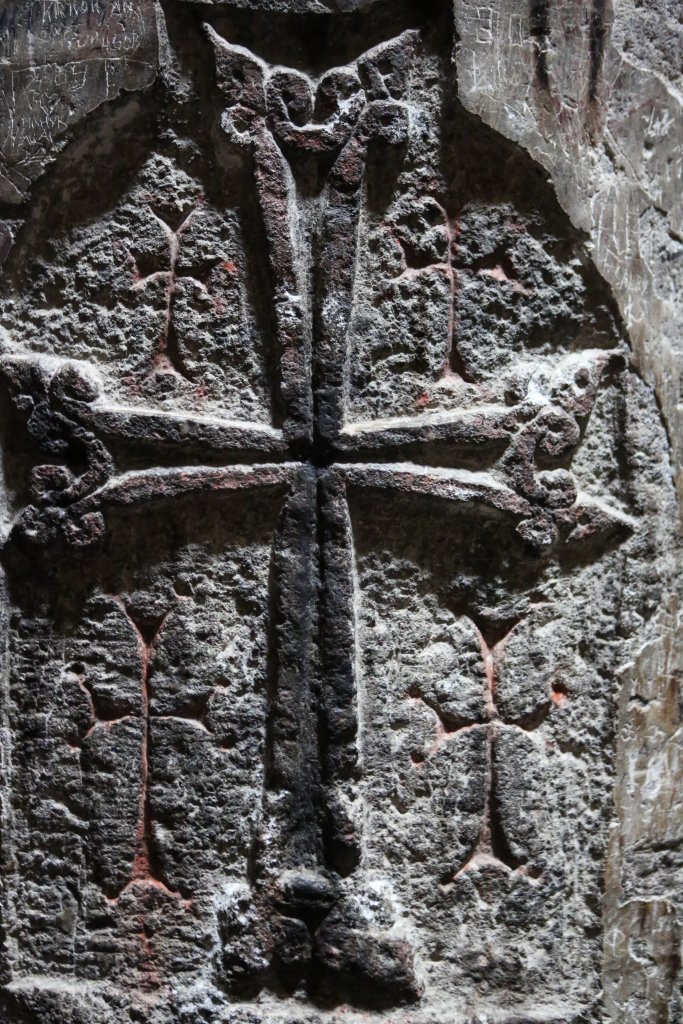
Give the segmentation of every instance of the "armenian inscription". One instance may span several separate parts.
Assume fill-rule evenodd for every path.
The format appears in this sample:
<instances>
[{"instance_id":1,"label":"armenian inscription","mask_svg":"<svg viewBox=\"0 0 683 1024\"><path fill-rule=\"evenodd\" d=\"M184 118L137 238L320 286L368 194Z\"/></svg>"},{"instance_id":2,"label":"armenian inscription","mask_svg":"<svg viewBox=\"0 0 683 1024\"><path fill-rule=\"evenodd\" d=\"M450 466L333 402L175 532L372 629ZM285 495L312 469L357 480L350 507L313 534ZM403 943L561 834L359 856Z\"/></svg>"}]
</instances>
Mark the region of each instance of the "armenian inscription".
<instances>
[{"instance_id":1,"label":"armenian inscription","mask_svg":"<svg viewBox=\"0 0 683 1024\"><path fill-rule=\"evenodd\" d=\"M83 140L63 152L37 193L8 260L0 291L6 508L5 572L8 601L4 738L4 1006L10 1020L170 1022L373 1020L598 1022L600 1017L601 884L609 826L618 671L659 606L662 556L674 502L664 431L653 396L637 375L613 300L537 166L458 105L453 76L448 8L404 4L392 16L381 2L355 14L274 12L270 23L225 4L164 4L164 61L158 82L125 115L116 142L92 124L86 167Z\"/></svg>"}]
</instances>

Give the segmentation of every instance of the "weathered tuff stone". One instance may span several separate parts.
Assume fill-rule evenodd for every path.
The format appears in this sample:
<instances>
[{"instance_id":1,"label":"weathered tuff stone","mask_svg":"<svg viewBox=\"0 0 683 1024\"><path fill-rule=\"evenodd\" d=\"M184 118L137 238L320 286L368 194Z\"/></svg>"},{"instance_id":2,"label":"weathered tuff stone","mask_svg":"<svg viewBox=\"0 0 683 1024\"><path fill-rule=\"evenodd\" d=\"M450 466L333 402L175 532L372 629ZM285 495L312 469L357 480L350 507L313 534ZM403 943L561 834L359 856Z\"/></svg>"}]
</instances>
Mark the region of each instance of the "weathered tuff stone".
<instances>
[{"instance_id":1,"label":"weathered tuff stone","mask_svg":"<svg viewBox=\"0 0 683 1024\"><path fill-rule=\"evenodd\" d=\"M2 178L0 307L4 492L3 884L0 1019L10 1022L355 1022L556 1024L679 1021L680 851L676 497L673 477L681 436L672 408L674 295L658 262L676 267L677 220L647 265L627 251L629 217L643 215L641 237L660 237L681 142L659 128L680 97L655 62L670 43L632 8L633 40L604 4L461 4L358 2L167 3L8 4L0 15L7 51ZM653 138L647 170L626 129L631 93L641 89ZM649 78L618 50L626 40L653 65Z\"/></svg>"}]
</instances>

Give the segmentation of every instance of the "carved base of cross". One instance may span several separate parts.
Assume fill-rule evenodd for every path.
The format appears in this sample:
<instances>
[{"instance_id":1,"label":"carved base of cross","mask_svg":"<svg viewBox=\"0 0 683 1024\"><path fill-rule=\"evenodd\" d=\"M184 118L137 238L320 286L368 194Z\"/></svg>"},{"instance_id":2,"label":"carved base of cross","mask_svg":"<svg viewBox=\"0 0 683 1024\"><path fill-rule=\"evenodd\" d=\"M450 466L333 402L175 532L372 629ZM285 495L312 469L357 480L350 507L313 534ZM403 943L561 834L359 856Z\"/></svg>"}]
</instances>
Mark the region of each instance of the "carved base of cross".
<instances>
[{"instance_id":1,"label":"carved base of cross","mask_svg":"<svg viewBox=\"0 0 683 1024\"><path fill-rule=\"evenodd\" d=\"M371 1009L383 1009L416 1001L422 992L416 978L412 947L406 940L389 934L369 930L358 903L344 895L341 880L329 871L292 871L281 874L272 884L258 883L250 892L241 891L235 904L224 912L221 933L224 945L223 966L230 991L237 997L251 998L264 988L286 997L303 988L316 1004L327 1008L346 1003ZM248 924L249 942L245 942L245 920ZM254 938L259 951L255 959Z\"/></svg>"}]
</instances>

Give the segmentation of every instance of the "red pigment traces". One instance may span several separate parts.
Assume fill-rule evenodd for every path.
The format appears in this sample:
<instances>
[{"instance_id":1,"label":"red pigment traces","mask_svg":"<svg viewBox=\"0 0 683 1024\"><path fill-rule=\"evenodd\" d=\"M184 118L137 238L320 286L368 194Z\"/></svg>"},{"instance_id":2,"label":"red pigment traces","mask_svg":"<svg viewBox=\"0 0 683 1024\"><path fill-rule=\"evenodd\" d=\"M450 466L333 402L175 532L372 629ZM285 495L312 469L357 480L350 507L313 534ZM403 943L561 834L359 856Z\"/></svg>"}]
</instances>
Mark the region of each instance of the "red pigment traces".
<instances>
[{"instance_id":1,"label":"red pigment traces","mask_svg":"<svg viewBox=\"0 0 683 1024\"><path fill-rule=\"evenodd\" d=\"M510 266L507 268L501 263L489 268L482 268L477 272L481 275L487 276L501 283L508 285L517 293L528 295L530 292L514 274Z\"/></svg>"},{"instance_id":2,"label":"red pigment traces","mask_svg":"<svg viewBox=\"0 0 683 1024\"><path fill-rule=\"evenodd\" d=\"M426 757L432 757L440 749L443 744L448 742L461 733L489 727L484 723L478 722L453 724L448 722L438 707L427 701L416 687L411 687L406 697L413 703L420 703L431 711L435 719L435 740L426 752ZM425 760L419 760L411 753L411 759L414 764L422 766Z\"/></svg>"},{"instance_id":3,"label":"red pigment traces","mask_svg":"<svg viewBox=\"0 0 683 1024\"><path fill-rule=\"evenodd\" d=\"M148 748L150 724L150 705L149 680L156 643L168 617L168 613L164 616L152 637L146 642L139 627L126 611L127 618L135 631L141 662L142 724L143 729L141 747L141 786L138 822L136 833L136 850L131 873L131 881L141 880L150 884L166 888L162 881L155 876L151 863L151 822Z\"/></svg>"},{"instance_id":4,"label":"red pigment traces","mask_svg":"<svg viewBox=\"0 0 683 1024\"><path fill-rule=\"evenodd\" d=\"M494 751L497 723L500 715L496 704L497 676L495 666L495 655L504 645L513 627L496 643L490 647L480 629L473 623L478 635L486 678L486 703L488 724L475 723L461 728L475 728L486 729L487 734L486 763L486 792L480 833L474 850L466 862L446 884L450 884L467 872L486 866L502 867L507 871L520 873L535 882L541 874L528 865L520 864L511 853L505 834L504 826L499 816L496 794ZM433 749L436 750L443 740L437 725L437 741Z\"/></svg>"},{"instance_id":5,"label":"red pigment traces","mask_svg":"<svg viewBox=\"0 0 683 1024\"><path fill-rule=\"evenodd\" d=\"M142 704L141 712L142 732L140 755L141 776L138 817L135 835L135 851L129 880L115 897L104 896L108 904L116 906L123 895L133 890L139 890L139 898L143 900L140 910L135 919L138 924L136 933L141 949L141 961L142 983L144 988L158 988L162 982L155 964L155 953L147 925L148 908L144 896L156 891L170 897L187 911L192 908L193 900L181 898L179 893L171 891L155 870L152 846L152 828L150 798L150 776L148 750L150 725L150 678L153 661L160 635L168 619L170 612L165 613L149 636L145 637L141 628L134 620L122 599L118 597L113 598L122 610L134 632L140 657L141 669L140 677ZM98 719L92 694L84 682L83 675L77 675L76 682L88 697L90 712L88 729L83 738L87 739L98 726L108 729L131 716L108 720ZM82 751L82 740L78 747Z\"/></svg>"},{"instance_id":6,"label":"red pigment traces","mask_svg":"<svg viewBox=\"0 0 683 1024\"><path fill-rule=\"evenodd\" d=\"M448 733L442 721L437 714L435 725L435 736L434 741L427 751L428 756L431 757L438 751L443 744L449 740L452 734Z\"/></svg>"},{"instance_id":7,"label":"red pigment traces","mask_svg":"<svg viewBox=\"0 0 683 1024\"><path fill-rule=\"evenodd\" d=\"M110 719L105 719L98 717L96 710L92 692L85 683L83 674L78 674L76 678L77 685L86 696L88 701L89 713L88 726L85 732L77 744L68 744L74 749L82 749L83 744L93 733L98 726L105 730L109 730L115 725L129 718L130 714Z\"/></svg>"},{"instance_id":8,"label":"red pigment traces","mask_svg":"<svg viewBox=\"0 0 683 1024\"><path fill-rule=\"evenodd\" d=\"M449 742L456 736L464 732L473 731L489 727L481 723L473 723L464 725L451 729L446 728L441 719L437 717L435 728L435 739L433 744L428 750L428 755L431 756L437 752L443 744Z\"/></svg>"},{"instance_id":9,"label":"red pigment traces","mask_svg":"<svg viewBox=\"0 0 683 1024\"><path fill-rule=\"evenodd\" d=\"M557 681L552 683L551 692L552 690L551 696L554 703L559 706L564 705L568 699L569 694L566 685L561 682Z\"/></svg>"},{"instance_id":10,"label":"red pigment traces","mask_svg":"<svg viewBox=\"0 0 683 1024\"><path fill-rule=\"evenodd\" d=\"M179 280L190 280L203 291L207 291L205 283L192 274L178 274L177 268L180 252L181 235L189 227L198 211L198 207L194 207L175 231L163 218L152 211L152 215L163 227L167 236L169 248L169 266L167 270L156 271L145 276L141 275L136 264L134 271L133 291L141 291L155 281L165 282L165 302L164 321L157 348L152 360L152 371L158 373L174 373L189 380L189 375L179 352L175 332L175 299ZM203 197L199 197L198 203L203 202Z\"/></svg>"},{"instance_id":11,"label":"red pigment traces","mask_svg":"<svg viewBox=\"0 0 683 1024\"><path fill-rule=\"evenodd\" d=\"M139 383L133 376L129 375L123 378L122 382L129 392L133 394L137 395L141 394L141 388Z\"/></svg>"},{"instance_id":12,"label":"red pigment traces","mask_svg":"<svg viewBox=\"0 0 683 1024\"><path fill-rule=\"evenodd\" d=\"M146 638L138 624L134 621L121 598L116 598L135 634L141 661L142 733L140 756L141 776L138 817L135 838L135 852L129 880L113 902L117 902L123 893L137 885L142 885L147 889L158 889L188 907L192 902L182 900L179 893L171 891L155 870L152 846L152 821L150 799L150 776L148 751L150 726L150 688L149 683L153 661L159 638L171 612L165 613L151 634Z\"/></svg>"},{"instance_id":13,"label":"red pigment traces","mask_svg":"<svg viewBox=\"0 0 683 1024\"><path fill-rule=\"evenodd\" d=\"M224 261L221 265L226 272L231 275L236 273L237 269L236 264L232 261Z\"/></svg>"}]
</instances>

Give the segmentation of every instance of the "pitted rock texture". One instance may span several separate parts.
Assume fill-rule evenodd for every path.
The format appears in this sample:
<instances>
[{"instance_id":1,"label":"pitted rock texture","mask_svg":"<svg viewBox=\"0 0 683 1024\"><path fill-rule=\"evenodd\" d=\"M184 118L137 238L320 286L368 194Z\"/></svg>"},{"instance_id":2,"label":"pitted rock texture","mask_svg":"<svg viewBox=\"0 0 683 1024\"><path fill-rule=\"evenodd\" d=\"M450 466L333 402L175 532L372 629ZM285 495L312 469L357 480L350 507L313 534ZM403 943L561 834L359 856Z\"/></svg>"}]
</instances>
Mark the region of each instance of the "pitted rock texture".
<instances>
[{"instance_id":1,"label":"pitted rock texture","mask_svg":"<svg viewBox=\"0 0 683 1024\"><path fill-rule=\"evenodd\" d=\"M663 730L661 749L639 710L653 703L672 719L676 652L661 653L662 623L674 618L678 514L667 429L654 392L637 367L618 304L539 164L458 100L457 36L449 3L189 3L170 0L155 11L160 70L149 88L94 110L12 214L0 291L4 548L2 927L0 1021L54 1024L249 1024L400 1021L404 1024L621 1024L623 1011L653 1022L677 1020L676 963L660 953L675 943L676 834L650 858L662 825L642 777L674 768L676 736ZM536 4L531 54L543 77L543 10ZM628 839L639 808L644 847Z\"/></svg>"}]
</instances>

